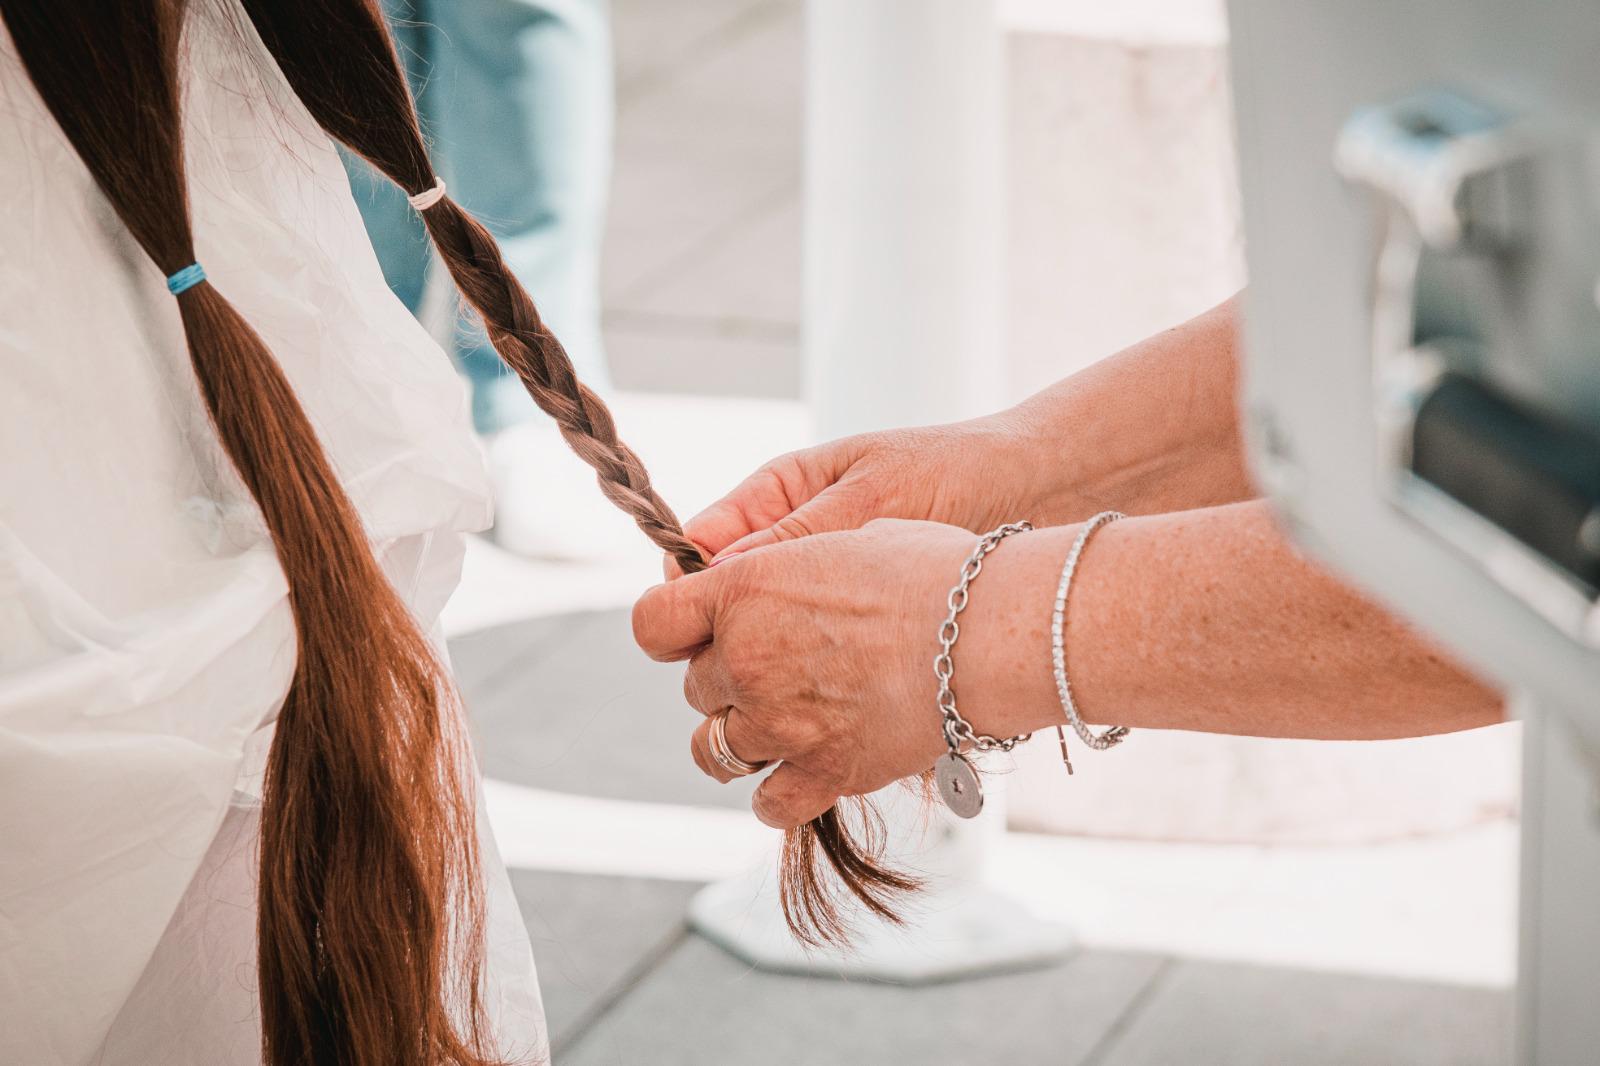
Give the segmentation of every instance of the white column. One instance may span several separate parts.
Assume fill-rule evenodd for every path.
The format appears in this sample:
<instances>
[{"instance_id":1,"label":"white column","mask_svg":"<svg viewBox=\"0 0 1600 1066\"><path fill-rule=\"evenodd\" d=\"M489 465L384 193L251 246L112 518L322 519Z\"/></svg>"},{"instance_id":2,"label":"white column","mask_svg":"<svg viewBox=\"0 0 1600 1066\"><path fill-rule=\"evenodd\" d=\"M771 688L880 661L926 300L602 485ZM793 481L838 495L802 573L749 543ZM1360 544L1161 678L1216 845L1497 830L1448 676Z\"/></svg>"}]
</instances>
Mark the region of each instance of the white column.
<instances>
[{"instance_id":1,"label":"white column","mask_svg":"<svg viewBox=\"0 0 1600 1066\"><path fill-rule=\"evenodd\" d=\"M1005 377L1000 361L1002 190L1001 40L991 0L810 0L808 21L805 258L805 349L808 393L822 438L890 426L945 421L999 407Z\"/></svg>"},{"instance_id":2,"label":"white column","mask_svg":"<svg viewBox=\"0 0 1600 1066\"><path fill-rule=\"evenodd\" d=\"M805 345L808 395L819 438L968 417L1001 407L1007 377L1001 356L1002 124L1001 38L991 0L809 0L805 254ZM889 789L875 798L890 824L891 861L928 873L930 889L914 902L914 923L904 931L858 915L852 951L801 952L784 927L770 870L707 887L691 904L691 922L705 935L760 967L916 982L1035 964L1058 957L1072 947L1067 930L1038 922L1009 897L982 884L986 852L1004 827L1003 778L989 777L985 813L973 821L958 820L941 807L930 814L903 789ZM930 666L928 726L938 729Z\"/></svg>"}]
</instances>

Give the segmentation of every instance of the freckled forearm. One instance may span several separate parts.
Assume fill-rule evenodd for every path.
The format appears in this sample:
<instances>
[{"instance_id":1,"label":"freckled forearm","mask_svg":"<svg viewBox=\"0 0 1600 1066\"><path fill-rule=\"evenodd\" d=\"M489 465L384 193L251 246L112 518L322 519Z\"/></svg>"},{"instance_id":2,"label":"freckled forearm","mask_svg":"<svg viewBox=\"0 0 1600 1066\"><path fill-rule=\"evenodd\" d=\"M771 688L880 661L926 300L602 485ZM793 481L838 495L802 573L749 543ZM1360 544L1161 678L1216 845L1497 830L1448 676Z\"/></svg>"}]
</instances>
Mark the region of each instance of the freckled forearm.
<instances>
[{"instance_id":1,"label":"freckled forearm","mask_svg":"<svg viewBox=\"0 0 1600 1066\"><path fill-rule=\"evenodd\" d=\"M1236 300L1230 300L1185 323L1147 339L1039 393L1014 410L1034 447L1028 476L1041 479L1033 520L1040 525L1080 521L1100 510L1115 509L1132 514L1151 514L1235 502L1256 496L1246 470L1237 414L1239 315Z\"/></svg>"},{"instance_id":2,"label":"freckled forearm","mask_svg":"<svg viewBox=\"0 0 1600 1066\"><path fill-rule=\"evenodd\" d=\"M1245 503L1118 521L1096 532L1084 553L1069 599L1066 630L1068 671L1080 711L1092 723L1265 736L1334 739L1371 739L1429 734L1488 724L1502 719L1500 696L1377 605L1298 555L1280 533L1264 503ZM960 696L976 727L999 734L1046 728L1063 720L1050 667L1050 607L1061 565L1079 527L1069 526L1020 537L991 557L963 625L961 670L982 671Z\"/></svg>"}]
</instances>

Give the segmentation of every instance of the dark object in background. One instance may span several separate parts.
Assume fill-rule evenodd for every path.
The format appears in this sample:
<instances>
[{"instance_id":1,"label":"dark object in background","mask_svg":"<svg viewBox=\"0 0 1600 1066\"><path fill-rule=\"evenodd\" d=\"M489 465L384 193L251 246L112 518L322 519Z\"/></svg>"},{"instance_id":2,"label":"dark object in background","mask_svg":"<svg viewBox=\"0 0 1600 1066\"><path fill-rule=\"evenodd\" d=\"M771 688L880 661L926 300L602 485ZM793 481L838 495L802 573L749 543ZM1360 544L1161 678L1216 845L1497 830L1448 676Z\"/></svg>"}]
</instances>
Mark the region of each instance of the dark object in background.
<instances>
[{"instance_id":1,"label":"dark object in background","mask_svg":"<svg viewBox=\"0 0 1600 1066\"><path fill-rule=\"evenodd\" d=\"M1592 597L1600 588L1600 439L1582 430L1556 422L1532 408L1497 393L1479 381L1459 374L1446 374L1420 407L1413 428L1413 472L1520 540L1586 584Z\"/></svg>"}]
</instances>

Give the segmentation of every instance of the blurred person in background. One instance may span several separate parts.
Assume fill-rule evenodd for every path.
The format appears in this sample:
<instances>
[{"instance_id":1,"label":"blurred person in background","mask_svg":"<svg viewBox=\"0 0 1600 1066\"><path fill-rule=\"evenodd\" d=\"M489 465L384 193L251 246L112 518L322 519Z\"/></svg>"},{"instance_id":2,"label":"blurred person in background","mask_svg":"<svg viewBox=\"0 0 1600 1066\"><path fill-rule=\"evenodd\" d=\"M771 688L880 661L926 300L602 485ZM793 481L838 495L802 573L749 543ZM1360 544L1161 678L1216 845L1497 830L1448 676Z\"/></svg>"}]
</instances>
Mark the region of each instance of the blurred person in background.
<instances>
[{"instance_id":1,"label":"blurred person in background","mask_svg":"<svg viewBox=\"0 0 1600 1066\"><path fill-rule=\"evenodd\" d=\"M541 315L571 356L580 379L605 394L610 388L600 324L599 261L611 164L614 103L608 0L382 0L438 166L454 198L491 228L512 271L538 300ZM473 424L487 445L495 491L494 541L519 554L560 558L583 557L595 550L594 540L576 533L587 524L571 514L574 507L604 523L606 503L592 491L593 474L572 461L553 424L539 415L523 387L498 358L475 320L454 316L453 355L471 387ZM346 155L354 192L389 286L413 314L423 315L431 250L420 219L401 189L373 174L369 165Z\"/></svg>"}]
</instances>

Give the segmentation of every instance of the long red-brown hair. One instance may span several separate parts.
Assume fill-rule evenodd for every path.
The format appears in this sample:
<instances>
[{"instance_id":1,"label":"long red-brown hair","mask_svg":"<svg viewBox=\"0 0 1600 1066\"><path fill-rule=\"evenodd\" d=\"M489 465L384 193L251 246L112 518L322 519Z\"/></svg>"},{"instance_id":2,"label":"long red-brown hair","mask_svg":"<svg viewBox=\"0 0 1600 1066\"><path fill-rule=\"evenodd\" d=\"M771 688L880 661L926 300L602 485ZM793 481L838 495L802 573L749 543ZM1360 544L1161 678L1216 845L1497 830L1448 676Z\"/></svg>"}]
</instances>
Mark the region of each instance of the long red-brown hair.
<instances>
[{"instance_id":1,"label":"long red-brown hair","mask_svg":"<svg viewBox=\"0 0 1600 1066\"><path fill-rule=\"evenodd\" d=\"M520 379L537 405L556 421L571 448L596 471L599 488L689 574L705 567L700 547L687 539L675 514L655 492L642 462L619 438L608 407L578 379L561 342L544 325L530 296L506 265L490 232L446 195L421 215L441 258L468 304L479 313L493 347ZM393 43L375 0L242 0L253 22L303 104L330 135L363 157L410 196L432 189L438 180L428 156L416 109ZM878 858L882 836L876 815L864 799L854 799L858 826L866 835L866 844L856 842L846 816L836 808L786 835L780 871L781 900L791 929L799 939L814 944L847 939L848 924L839 905L841 888L877 917L898 922L893 898L918 887L917 879L882 865Z\"/></svg>"},{"instance_id":2,"label":"long red-brown hair","mask_svg":"<svg viewBox=\"0 0 1600 1066\"><path fill-rule=\"evenodd\" d=\"M260 853L258 964L265 1060L275 1066L372 1066L402 1064L485 1066L493 1061L479 1000L482 910L472 778L460 717L446 671L372 554L365 531L289 381L260 338L217 288L204 280L176 297L193 370L219 440L260 509L285 574L297 633L297 665L277 723L265 776ZM158 268L168 276L195 261L186 189L177 68L184 5L176 0L100 4L86 0L0 1L16 49L41 97L119 217Z\"/></svg>"},{"instance_id":3,"label":"long red-brown hair","mask_svg":"<svg viewBox=\"0 0 1600 1066\"><path fill-rule=\"evenodd\" d=\"M270 750L263 797L258 906L258 969L265 1062L273 1066L486 1066L497 1061L481 1004L483 909L471 772L456 694L432 647L374 559L364 528L292 387L263 341L214 286L204 281L176 296L194 374L223 448L261 510L287 580L299 655ZM156 266L168 276L195 261L181 138L179 63L186 0L0 0L0 11L35 87L108 201ZM484 227L447 196L423 213L428 231L465 300L481 315L492 344L579 455L595 469L601 490L689 572L704 567L702 554L655 491L640 459L621 442L607 406L583 384ZM325 131L363 156L411 195L437 182L392 42L374 0L244 0L244 8L295 91ZM893 919L892 896L916 886L855 842L837 809L786 837L782 884L785 910L797 935L813 942L845 936L836 891L820 873L831 868L847 891L875 913Z\"/></svg>"}]
</instances>

